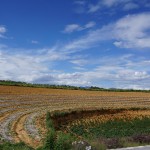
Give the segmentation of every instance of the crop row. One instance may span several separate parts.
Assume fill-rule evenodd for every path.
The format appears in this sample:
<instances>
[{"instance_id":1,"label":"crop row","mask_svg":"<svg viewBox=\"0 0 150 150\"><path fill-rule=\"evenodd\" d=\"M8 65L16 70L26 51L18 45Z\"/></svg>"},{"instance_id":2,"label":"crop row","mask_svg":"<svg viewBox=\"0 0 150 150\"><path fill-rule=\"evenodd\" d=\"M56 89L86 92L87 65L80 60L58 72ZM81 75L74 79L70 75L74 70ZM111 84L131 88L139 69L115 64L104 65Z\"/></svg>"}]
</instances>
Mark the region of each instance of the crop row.
<instances>
[{"instance_id":1,"label":"crop row","mask_svg":"<svg viewBox=\"0 0 150 150\"><path fill-rule=\"evenodd\" d=\"M12 142L24 141L33 147L41 143L43 139L43 135L41 135L45 132L44 117L43 119L44 114L48 111L52 112L54 111L58 111L82 109L92 109L109 108L113 109L120 108L129 108L133 107L146 108L150 108L150 93L136 93L132 92L128 93L122 92L105 92L85 91L65 90L34 88L6 86L0 86L0 139ZM88 117L86 122L90 123ZM75 124L81 124L76 121ZM90 119L94 120L94 116ZM109 118L107 115L103 117ZM95 121L100 119L96 118Z\"/></svg>"}]
</instances>

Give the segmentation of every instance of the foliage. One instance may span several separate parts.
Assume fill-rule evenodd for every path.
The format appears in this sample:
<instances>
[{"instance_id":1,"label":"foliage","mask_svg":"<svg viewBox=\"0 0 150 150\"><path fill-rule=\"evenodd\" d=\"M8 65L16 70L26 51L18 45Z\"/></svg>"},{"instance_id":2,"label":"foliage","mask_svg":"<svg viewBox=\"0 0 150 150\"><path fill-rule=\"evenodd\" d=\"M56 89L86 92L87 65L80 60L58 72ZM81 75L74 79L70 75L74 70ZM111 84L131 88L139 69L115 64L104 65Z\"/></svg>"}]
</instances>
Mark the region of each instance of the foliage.
<instances>
[{"instance_id":1,"label":"foliage","mask_svg":"<svg viewBox=\"0 0 150 150\"><path fill-rule=\"evenodd\" d=\"M58 135L54 128L53 121L51 118L51 116L50 112L47 112L46 117L46 123L48 131L48 132L45 142L44 146L38 150L70 150L72 141L72 137L68 134L63 134L65 133L59 132Z\"/></svg>"},{"instance_id":2,"label":"foliage","mask_svg":"<svg viewBox=\"0 0 150 150\"><path fill-rule=\"evenodd\" d=\"M75 125L71 127L71 131L78 135L85 137L93 138L93 137L97 138L102 137L110 138L119 137L124 137L131 136L137 134L143 134L145 133L150 134L150 130L149 128L150 122L150 118L146 117L141 119L140 118L136 118L132 120L126 121L128 120L116 120L112 121L112 120L99 124L92 126L86 127L82 125L76 126L78 125Z\"/></svg>"},{"instance_id":3,"label":"foliage","mask_svg":"<svg viewBox=\"0 0 150 150\"><path fill-rule=\"evenodd\" d=\"M71 112L59 111L61 112L57 111L53 113L53 117L63 117L69 114Z\"/></svg>"},{"instance_id":4,"label":"foliage","mask_svg":"<svg viewBox=\"0 0 150 150\"><path fill-rule=\"evenodd\" d=\"M48 133L46 139L43 149L46 150L54 150L55 145L56 133L54 129L51 129Z\"/></svg>"},{"instance_id":5,"label":"foliage","mask_svg":"<svg viewBox=\"0 0 150 150\"><path fill-rule=\"evenodd\" d=\"M50 112L47 112L46 115L46 125L48 129L54 129L53 121L52 121Z\"/></svg>"},{"instance_id":6,"label":"foliage","mask_svg":"<svg viewBox=\"0 0 150 150\"><path fill-rule=\"evenodd\" d=\"M69 134L65 134L61 132L58 134L58 135L55 147L55 150L70 150L72 146L71 144L72 142L72 138Z\"/></svg>"},{"instance_id":7,"label":"foliage","mask_svg":"<svg viewBox=\"0 0 150 150\"><path fill-rule=\"evenodd\" d=\"M30 147L23 143L12 144L10 143L2 143L4 144L0 144L0 150L34 150L34 149Z\"/></svg>"},{"instance_id":8,"label":"foliage","mask_svg":"<svg viewBox=\"0 0 150 150\"><path fill-rule=\"evenodd\" d=\"M123 146L119 139L120 138L109 138L111 139L106 139L105 138L104 143L108 149L111 149L122 148Z\"/></svg>"}]
</instances>

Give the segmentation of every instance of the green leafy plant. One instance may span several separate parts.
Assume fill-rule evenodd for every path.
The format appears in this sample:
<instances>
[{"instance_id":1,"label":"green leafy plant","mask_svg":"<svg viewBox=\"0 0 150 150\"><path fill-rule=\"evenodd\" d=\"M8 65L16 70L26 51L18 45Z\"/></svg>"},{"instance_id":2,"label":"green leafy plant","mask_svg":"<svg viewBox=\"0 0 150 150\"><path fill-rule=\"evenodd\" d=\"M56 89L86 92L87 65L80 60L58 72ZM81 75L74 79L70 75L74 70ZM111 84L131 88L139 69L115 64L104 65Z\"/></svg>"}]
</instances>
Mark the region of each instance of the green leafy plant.
<instances>
[{"instance_id":1,"label":"green leafy plant","mask_svg":"<svg viewBox=\"0 0 150 150\"><path fill-rule=\"evenodd\" d=\"M72 146L71 143L72 143L72 139L70 135L69 134L65 134L61 132L58 134L58 135L55 147L55 150L70 150Z\"/></svg>"}]
</instances>

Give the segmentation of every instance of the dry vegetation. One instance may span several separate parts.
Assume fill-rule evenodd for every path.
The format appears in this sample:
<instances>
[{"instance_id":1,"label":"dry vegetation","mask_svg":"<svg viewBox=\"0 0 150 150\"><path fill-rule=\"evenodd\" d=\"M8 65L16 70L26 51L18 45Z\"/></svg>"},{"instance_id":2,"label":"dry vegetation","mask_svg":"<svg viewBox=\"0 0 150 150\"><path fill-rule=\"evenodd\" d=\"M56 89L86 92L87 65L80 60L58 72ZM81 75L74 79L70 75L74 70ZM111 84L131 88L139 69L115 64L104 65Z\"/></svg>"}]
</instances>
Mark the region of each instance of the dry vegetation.
<instances>
[{"instance_id":1,"label":"dry vegetation","mask_svg":"<svg viewBox=\"0 0 150 150\"><path fill-rule=\"evenodd\" d=\"M150 108L150 93L138 92L116 92L94 91L70 90L57 89L35 88L28 87L6 86L0 86L0 142L6 141L13 142L17 142L22 141L31 146L35 148L42 144L42 142L45 136L46 130L45 120L46 112L48 111L52 112L60 110L60 111L69 110L74 110L78 109L87 110L105 108L115 109L118 108L131 108L135 107L142 108ZM128 111L115 117L130 117L130 116L134 117L143 115L148 116L150 115L150 111L140 111L136 112ZM101 120L105 121L106 119L110 119L116 116L114 115L103 115L97 117L93 115L92 118L81 120L88 123L89 125L91 120L95 122ZM72 124L80 123L80 121L76 120Z\"/></svg>"}]
</instances>

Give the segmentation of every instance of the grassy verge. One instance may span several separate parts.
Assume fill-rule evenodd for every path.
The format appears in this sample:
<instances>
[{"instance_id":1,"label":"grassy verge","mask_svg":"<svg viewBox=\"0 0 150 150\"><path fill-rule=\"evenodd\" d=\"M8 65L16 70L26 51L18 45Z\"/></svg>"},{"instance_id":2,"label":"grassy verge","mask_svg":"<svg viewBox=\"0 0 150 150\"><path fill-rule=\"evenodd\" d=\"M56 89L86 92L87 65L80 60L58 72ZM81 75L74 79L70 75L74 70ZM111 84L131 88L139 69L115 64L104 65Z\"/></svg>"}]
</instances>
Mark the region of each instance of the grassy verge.
<instances>
[{"instance_id":1,"label":"grassy verge","mask_svg":"<svg viewBox=\"0 0 150 150\"><path fill-rule=\"evenodd\" d=\"M30 147L23 143L12 144L10 143L4 143L0 145L0 150L34 150L34 149Z\"/></svg>"},{"instance_id":2,"label":"grassy verge","mask_svg":"<svg viewBox=\"0 0 150 150\"><path fill-rule=\"evenodd\" d=\"M108 120L107 122L99 123L98 124L94 122L90 124L89 123L85 124L81 122L81 124L73 124L75 125L68 127L71 128L67 131L78 137L81 137L83 141L85 141L89 143L94 147L91 148L98 150L104 150L108 148L117 148L126 147L139 146L146 145L150 144L150 118L148 117L139 117L141 118L125 119ZM89 112L91 113L83 111L74 113L76 112L64 113L66 112L60 113L54 113L53 121L56 123L57 122L56 126L58 130L65 129L63 126L67 126L68 125L64 123L68 121L66 120L74 121L69 118L73 118L78 120L81 118L87 116L83 113L86 113L90 115L93 113L95 115L95 111ZM126 110L124 109L120 109L116 110L100 110L96 112L98 115L100 111L101 114L105 113L104 112L111 115L113 113L117 115L117 112L120 112ZM136 108L132 108L128 110L137 111L143 110L145 109ZM81 143L76 143L75 149L80 145L81 147Z\"/></svg>"},{"instance_id":3,"label":"grassy verge","mask_svg":"<svg viewBox=\"0 0 150 150\"><path fill-rule=\"evenodd\" d=\"M51 118L51 114L48 112L46 115L46 123L48 131L47 132L47 136L45 142L43 146L37 149L38 150L71 150L72 148L72 143L74 140L74 136L73 138L70 134L66 134L60 131L56 131L54 127L53 120Z\"/></svg>"},{"instance_id":4,"label":"grassy verge","mask_svg":"<svg viewBox=\"0 0 150 150\"><path fill-rule=\"evenodd\" d=\"M108 121L104 123L96 124L92 124L88 126L84 126L83 124L79 125L72 126L70 132L72 134L68 134L61 131L61 127L68 125L63 123L68 121L66 120L72 120L69 118L78 119L80 118L76 116L80 116L82 119L82 115L85 116L84 112L91 115L91 113L82 111L76 112L72 111L74 112L55 112L51 115L50 113L47 113L47 123L47 127L49 130L44 147L38 150L81 150L85 149L96 150L105 150L109 148L116 148L138 146L150 144L150 130L149 126L150 122L150 118L147 117L143 118L136 118L132 120L126 120L120 119ZM105 113L109 114L124 111L124 109L119 109L117 110L100 110L96 110L97 113L97 111L101 113L105 112ZM134 110L134 108L130 110L132 110L137 111L141 109L135 108ZM93 115L95 112L92 111Z\"/></svg>"}]
</instances>

